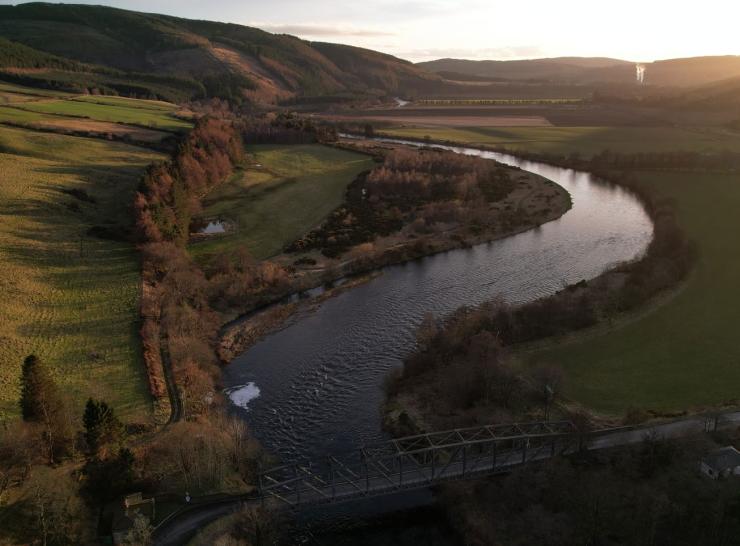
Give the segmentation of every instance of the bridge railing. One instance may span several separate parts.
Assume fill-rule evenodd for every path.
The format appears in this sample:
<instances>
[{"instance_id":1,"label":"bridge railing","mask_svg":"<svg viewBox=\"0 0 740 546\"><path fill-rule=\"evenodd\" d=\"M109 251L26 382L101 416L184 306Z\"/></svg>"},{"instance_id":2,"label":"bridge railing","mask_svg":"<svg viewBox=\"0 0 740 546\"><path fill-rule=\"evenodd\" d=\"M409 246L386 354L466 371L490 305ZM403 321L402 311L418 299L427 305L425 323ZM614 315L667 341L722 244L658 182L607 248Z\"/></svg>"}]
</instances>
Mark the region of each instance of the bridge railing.
<instances>
[{"instance_id":1,"label":"bridge railing","mask_svg":"<svg viewBox=\"0 0 740 546\"><path fill-rule=\"evenodd\" d=\"M576 442L575 426L570 422L560 421L474 427L406 437L367 446L351 452L314 461L298 462L274 468L262 473L260 477L260 490L263 498L272 497L290 506L342 501L364 496L384 494L392 491L425 487L443 481L499 472L529 461L540 460L573 450Z\"/></svg>"}]
</instances>

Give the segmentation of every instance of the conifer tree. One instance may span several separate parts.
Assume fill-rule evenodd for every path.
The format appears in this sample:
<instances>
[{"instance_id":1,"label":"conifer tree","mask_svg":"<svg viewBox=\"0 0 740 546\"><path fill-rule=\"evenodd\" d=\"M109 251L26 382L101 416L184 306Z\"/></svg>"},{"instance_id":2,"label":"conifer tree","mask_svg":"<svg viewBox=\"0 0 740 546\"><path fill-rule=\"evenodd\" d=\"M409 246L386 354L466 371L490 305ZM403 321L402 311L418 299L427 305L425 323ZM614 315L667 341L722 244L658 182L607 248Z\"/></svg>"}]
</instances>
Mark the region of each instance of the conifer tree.
<instances>
[{"instance_id":1,"label":"conifer tree","mask_svg":"<svg viewBox=\"0 0 740 546\"><path fill-rule=\"evenodd\" d=\"M83 417L83 422L85 430L85 437L88 445L92 453L96 454L103 445L113 442L117 442L121 437L123 430L123 426L115 415L113 409L109 407L105 401L97 400L91 398L87 401Z\"/></svg>"},{"instance_id":2,"label":"conifer tree","mask_svg":"<svg viewBox=\"0 0 740 546\"><path fill-rule=\"evenodd\" d=\"M30 355L25 358L22 369L22 387L20 403L23 420L31 422L40 422L51 421L56 413L60 412L63 404L57 388L47 369L40 359L34 355Z\"/></svg>"}]
</instances>

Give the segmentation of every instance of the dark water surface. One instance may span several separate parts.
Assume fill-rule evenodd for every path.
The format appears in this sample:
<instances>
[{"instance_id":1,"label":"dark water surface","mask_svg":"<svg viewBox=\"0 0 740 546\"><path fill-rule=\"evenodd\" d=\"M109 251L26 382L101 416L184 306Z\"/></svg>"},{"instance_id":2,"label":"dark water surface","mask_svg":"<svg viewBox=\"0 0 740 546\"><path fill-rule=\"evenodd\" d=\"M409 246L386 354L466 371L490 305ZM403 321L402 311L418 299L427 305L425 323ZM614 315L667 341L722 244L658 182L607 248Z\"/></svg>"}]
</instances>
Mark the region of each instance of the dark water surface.
<instances>
[{"instance_id":1,"label":"dark water surface","mask_svg":"<svg viewBox=\"0 0 740 546\"><path fill-rule=\"evenodd\" d=\"M652 224L640 202L631 193L596 179L589 174L522 160L512 156L466 148L444 147L453 151L493 159L544 176L565 188L572 196L574 207L559 219L519 235L464 250L456 250L385 269L382 276L324 302L318 310L308 312L286 328L262 340L225 368L224 379L233 400L265 448L283 459L314 458L384 439L379 410L383 397L383 378L414 348L414 332L426 312L442 316L464 305L475 305L498 296L509 302L524 302L551 294L569 284L594 277L616 263L634 258L643 253L652 236Z\"/></svg>"}]
</instances>

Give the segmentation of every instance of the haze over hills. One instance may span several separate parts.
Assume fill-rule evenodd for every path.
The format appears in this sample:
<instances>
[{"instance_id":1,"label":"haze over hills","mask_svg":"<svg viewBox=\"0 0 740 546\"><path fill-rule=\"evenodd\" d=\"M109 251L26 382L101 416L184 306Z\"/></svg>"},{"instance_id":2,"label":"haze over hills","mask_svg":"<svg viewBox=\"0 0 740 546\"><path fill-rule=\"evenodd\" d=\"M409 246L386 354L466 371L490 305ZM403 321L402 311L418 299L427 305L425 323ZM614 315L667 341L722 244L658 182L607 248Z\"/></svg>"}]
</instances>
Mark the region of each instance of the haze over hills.
<instances>
[{"instance_id":1,"label":"haze over hills","mask_svg":"<svg viewBox=\"0 0 740 546\"><path fill-rule=\"evenodd\" d=\"M16 6L0 6L0 78L23 85L75 91L108 93L181 102L206 97L221 97L237 103L246 100L258 103L294 103L309 100L341 100L395 96L414 97L521 98L530 99L589 98L599 89L619 87L621 95L648 92L635 84L635 62L603 57L569 57L508 61L481 61L443 59L415 64L386 54L347 45L306 41L290 35L274 34L246 26L142 13L100 6L40 3L29 3ZM696 88L740 76L740 56L664 60L646 64L645 80L651 88L672 87ZM685 104L712 106L703 99L709 91L701 90ZM729 91L717 91L723 102L732 98L732 84Z\"/></svg>"},{"instance_id":2,"label":"haze over hills","mask_svg":"<svg viewBox=\"0 0 740 546\"><path fill-rule=\"evenodd\" d=\"M507 80L536 80L581 82L594 80L588 75L594 72L599 73L604 69L622 68L624 73L629 73L634 79L634 72L633 63L616 59L604 58L588 58L565 57L561 58L518 60L507 61L497 60L484 60L480 61L448 58L418 63L417 65L432 72L439 73Z\"/></svg>"},{"instance_id":3,"label":"haze over hills","mask_svg":"<svg viewBox=\"0 0 740 546\"><path fill-rule=\"evenodd\" d=\"M244 90L250 98L267 101L303 96L349 93L383 94L421 86L441 79L409 62L385 54L349 46L308 42L289 35L278 35L242 25L190 20L167 16L135 12L99 6L30 3L16 6L0 6L0 36L31 48L12 56L3 54L4 68L18 68L14 72L39 79L38 68L48 68L88 72L88 79L102 87L115 87L121 83L110 79L117 75L100 67L129 74L137 73L140 86L149 87L156 94L170 86L187 99L208 94L237 99ZM61 62L38 52L93 66L61 66ZM58 73L45 75L51 80L70 83L72 79ZM8 49L6 44L0 44L0 52Z\"/></svg>"},{"instance_id":4,"label":"haze over hills","mask_svg":"<svg viewBox=\"0 0 740 546\"><path fill-rule=\"evenodd\" d=\"M504 61L496 60L477 61L461 59L443 59L418 63L417 66L442 75L449 79L453 74L458 77L491 78L507 80L537 80L553 82L586 84L595 82L634 83L636 79L635 62L608 58L595 58L563 57L559 58ZM642 63L645 67L645 82L652 85L685 87L702 85L734 77L740 75L740 56L720 56L662 60L649 63Z\"/></svg>"}]
</instances>

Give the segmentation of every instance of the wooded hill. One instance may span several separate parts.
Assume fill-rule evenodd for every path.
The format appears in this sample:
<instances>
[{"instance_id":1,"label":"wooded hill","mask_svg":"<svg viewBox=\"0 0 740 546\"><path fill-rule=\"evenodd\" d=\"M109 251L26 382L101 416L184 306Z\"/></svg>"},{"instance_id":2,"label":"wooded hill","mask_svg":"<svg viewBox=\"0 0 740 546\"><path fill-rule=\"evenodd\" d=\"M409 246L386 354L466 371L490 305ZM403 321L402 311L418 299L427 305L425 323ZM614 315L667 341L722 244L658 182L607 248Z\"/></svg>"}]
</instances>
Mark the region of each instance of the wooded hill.
<instances>
[{"instance_id":1,"label":"wooded hill","mask_svg":"<svg viewBox=\"0 0 740 546\"><path fill-rule=\"evenodd\" d=\"M274 34L241 25L184 19L97 6L37 3L0 7L0 47L0 68L3 78L22 83L69 90L88 88L180 101L195 98L213 96L239 101L245 98L262 102L295 101L305 97L328 96L382 95L410 93L442 78L410 63L385 54L349 46L305 41L292 36Z\"/></svg>"},{"instance_id":2,"label":"wooded hill","mask_svg":"<svg viewBox=\"0 0 740 546\"><path fill-rule=\"evenodd\" d=\"M491 60L442 59L419 63L417 66L439 74L448 79L460 80L465 78L472 80L481 78L494 80L533 81L576 84L607 83L636 84L635 62L608 58L562 57L558 58L503 61ZM666 86L687 87L698 86L734 77L740 76L740 56L716 56L661 60L645 64L645 82L652 86Z\"/></svg>"}]
</instances>

